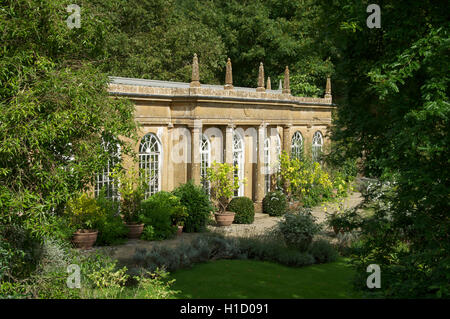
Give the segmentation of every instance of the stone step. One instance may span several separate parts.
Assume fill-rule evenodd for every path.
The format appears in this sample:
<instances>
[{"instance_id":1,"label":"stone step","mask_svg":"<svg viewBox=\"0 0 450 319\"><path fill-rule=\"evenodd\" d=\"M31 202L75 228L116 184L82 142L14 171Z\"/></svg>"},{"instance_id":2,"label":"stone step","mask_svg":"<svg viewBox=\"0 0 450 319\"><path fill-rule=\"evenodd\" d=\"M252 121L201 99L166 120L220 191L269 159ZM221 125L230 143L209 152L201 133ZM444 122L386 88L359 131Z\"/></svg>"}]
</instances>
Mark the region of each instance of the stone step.
<instances>
[{"instance_id":1,"label":"stone step","mask_svg":"<svg viewBox=\"0 0 450 319\"><path fill-rule=\"evenodd\" d=\"M260 219L269 218L271 217L267 214L261 213L255 213L255 220Z\"/></svg>"}]
</instances>

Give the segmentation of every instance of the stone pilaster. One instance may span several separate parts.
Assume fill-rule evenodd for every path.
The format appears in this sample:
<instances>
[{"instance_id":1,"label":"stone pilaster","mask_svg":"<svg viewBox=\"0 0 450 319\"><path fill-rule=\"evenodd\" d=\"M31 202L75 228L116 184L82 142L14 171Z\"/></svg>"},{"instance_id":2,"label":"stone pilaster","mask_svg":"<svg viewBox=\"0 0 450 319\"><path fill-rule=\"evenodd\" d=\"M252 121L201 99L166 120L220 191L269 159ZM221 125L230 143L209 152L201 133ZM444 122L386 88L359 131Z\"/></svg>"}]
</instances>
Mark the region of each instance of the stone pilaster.
<instances>
[{"instance_id":1,"label":"stone pilaster","mask_svg":"<svg viewBox=\"0 0 450 319\"><path fill-rule=\"evenodd\" d=\"M167 127L167 139L168 143L167 152L167 159L168 157L167 165L163 165L168 167L167 168L167 174L168 178L167 183L167 187L168 191L170 191L174 189L174 162L172 158L172 154L173 148L172 150L173 142L173 133L174 125L170 122Z\"/></svg>"},{"instance_id":2,"label":"stone pilaster","mask_svg":"<svg viewBox=\"0 0 450 319\"><path fill-rule=\"evenodd\" d=\"M226 128L225 137L225 153L224 162L226 163L233 164L233 134L234 126L233 124L229 124Z\"/></svg>"},{"instance_id":3,"label":"stone pilaster","mask_svg":"<svg viewBox=\"0 0 450 319\"><path fill-rule=\"evenodd\" d=\"M190 176L196 185L199 185L201 180L200 166L201 162L200 151L200 135L202 131L202 127L201 120L194 120L194 124L191 128L191 172Z\"/></svg>"},{"instance_id":4,"label":"stone pilaster","mask_svg":"<svg viewBox=\"0 0 450 319\"><path fill-rule=\"evenodd\" d=\"M283 151L287 152L288 155L290 155L291 151L291 132L292 124L288 124L284 126L283 127Z\"/></svg>"},{"instance_id":5,"label":"stone pilaster","mask_svg":"<svg viewBox=\"0 0 450 319\"><path fill-rule=\"evenodd\" d=\"M265 167L264 162L264 142L266 135L266 125L263 124L258 127L258 139L257 146L258 150L257 154L256 177L256 181L255 186L256 184L255 195L255 201L258 206L261 205L262 201L264 197L264 183L265 179L264 172Z\"/></svg>"}]
</instances>

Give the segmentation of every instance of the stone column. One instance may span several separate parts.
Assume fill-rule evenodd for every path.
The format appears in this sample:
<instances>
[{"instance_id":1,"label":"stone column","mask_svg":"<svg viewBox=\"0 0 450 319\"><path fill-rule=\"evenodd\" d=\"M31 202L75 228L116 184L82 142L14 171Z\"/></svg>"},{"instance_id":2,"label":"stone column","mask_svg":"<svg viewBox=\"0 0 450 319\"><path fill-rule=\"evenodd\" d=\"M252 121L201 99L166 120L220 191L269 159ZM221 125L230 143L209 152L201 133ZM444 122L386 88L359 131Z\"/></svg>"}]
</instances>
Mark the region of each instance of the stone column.
<instances>
[{"instance_id":1,"label":"stone column","mask_svg":"<svg viewBox=\"0 0 450 319\"><path fill-rule=\"evenodd\" d=\"M200 149L200 135L202 131L202 125L201 120L194 120L194 124L191 128L191 174L190 176L196 185L199 185L201 180L200 167L201 162Z\"/></svg>"},{"instance_id":2,"label":"stone column","mask_svg":"<svg viewBox=\"0 0 450 319\"><path fill-rule=\"evenodd\" d=\"M225 150L224 163L234 164L233 163L233 132L234 126L233 124L229 124L226 128L225 139Z\"/></svg>"},{"instance_id":3,"label":"stone column","mask_svg":"<svg viewBox=\"0 0 450 319\"><path fill-rule=\"evenodd\" d=\"M258 209L261 204L264 197L264 167L264 142L266 135L265 130L266 132L266 125L260 125L258 130L257 153L256 177L256 184L255 195L255 201L258 206L257 207Z\"/></svg>"},{"instance_id":4,"label":"stone column","mask_svg":"<svg viewBox=\"0 0 450 319\"><path fill-rule=\"evenodd\" d=\"M286 152L289 156L291 152L291 132L292 124L288 124L284 126L283 127L283 146L282 150Z\"/></svg>"}]
</instances>

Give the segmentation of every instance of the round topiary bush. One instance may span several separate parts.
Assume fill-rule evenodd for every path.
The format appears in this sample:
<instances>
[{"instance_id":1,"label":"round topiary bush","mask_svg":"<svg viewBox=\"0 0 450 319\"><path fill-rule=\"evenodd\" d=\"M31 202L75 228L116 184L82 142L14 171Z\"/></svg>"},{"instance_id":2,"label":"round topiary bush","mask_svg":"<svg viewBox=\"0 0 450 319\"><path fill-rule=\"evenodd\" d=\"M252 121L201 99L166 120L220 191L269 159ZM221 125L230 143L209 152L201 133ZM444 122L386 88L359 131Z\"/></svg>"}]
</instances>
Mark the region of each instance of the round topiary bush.
<instances>
[{"instance_id":1,"label":"round topiary bush","mask_svg":"<svg viewBox=\"0 0 450 319\"><path fill-rule=\"evenodd\" d=\"M253 223L255 213L254 209L254 205L251 199L247 197L236 197L232 199L227 208L228 211L235 212L235 217L233 222L237 224L249 224Z\"/></svg>"},{"instance_id":2,"label":"round topiary bush","mask_svg":"<svg viewBox=\"0 0 450 319\"><path fill-rule=\"evenodd\" d=\"M280 191L272 191L274 192L269 192L264 198L262 203L263 213L267 213L271 216L281 216L286 213L287 207L287 201L286 197L284 193Z\"/></svg>"}]
</instances>

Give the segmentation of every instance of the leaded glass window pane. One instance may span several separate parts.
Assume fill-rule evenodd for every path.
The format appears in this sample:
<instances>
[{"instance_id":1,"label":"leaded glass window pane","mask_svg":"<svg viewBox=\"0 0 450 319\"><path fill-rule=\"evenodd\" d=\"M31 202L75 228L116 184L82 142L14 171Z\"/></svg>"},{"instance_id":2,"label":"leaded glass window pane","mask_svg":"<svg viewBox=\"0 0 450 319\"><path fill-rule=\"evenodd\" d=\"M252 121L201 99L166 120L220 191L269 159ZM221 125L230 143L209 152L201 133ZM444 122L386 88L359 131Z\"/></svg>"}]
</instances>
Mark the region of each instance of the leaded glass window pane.
<instances>
[{"instance_id":1,"label":"leaded glass window pane","mask_svg":"<svg viewBox=\"0 0 450 319\"><path fill-rule=\"evenodd\" d=\"M291 147L291 158L296 158L300 160L302 159L303 155L303 138L300 132L298 131L296 131L293 136L292 138Z\"/></svg>"},{"instance_id":2,"label":"leaded glass window pane","mask_svg":"<svg viewBox=\"0 0 450 319\"><path fill-rule=\"evenodd\" d=\"M146 179L148 187L145 192L145 198L147 198L160 190L161 170L161 144L158 138L154 134L150 133L142 138L139 151L139 166Z\"/></svg>"}]
</instances>

